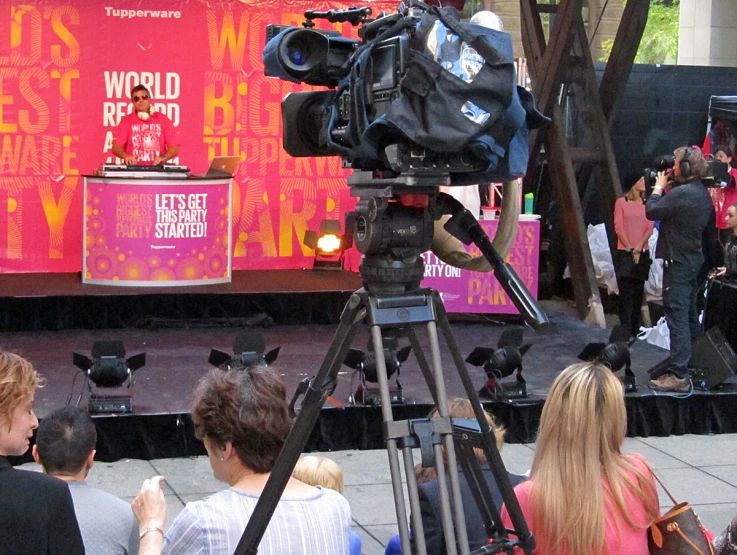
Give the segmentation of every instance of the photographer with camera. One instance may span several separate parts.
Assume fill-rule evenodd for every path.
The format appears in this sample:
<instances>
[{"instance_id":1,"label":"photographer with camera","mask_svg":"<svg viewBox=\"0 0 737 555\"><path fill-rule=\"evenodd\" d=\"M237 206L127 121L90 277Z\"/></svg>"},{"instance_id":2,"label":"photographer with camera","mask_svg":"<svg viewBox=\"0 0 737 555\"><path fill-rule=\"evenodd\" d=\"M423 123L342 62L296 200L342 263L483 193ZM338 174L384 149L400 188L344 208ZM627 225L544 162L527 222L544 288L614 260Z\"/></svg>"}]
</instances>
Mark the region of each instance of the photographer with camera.
<instances>
[{"instance_id":1,"label":"photographer with camera","mask_svg":"<svg viewBox=\"0 0 737 555\"><path fill-rule=\"evenodd\" d=\"M709 195L701 180L708 175L709 168L703 154L699 149L691 147L678 147L674 153L675 162L672 173L658 171L655 185L646 203L646 215L649 220L660 221L659 234L655 256L664 260L663 293L663 305L670 334L670 363L667 373L650 381L651 385L663 391L687 392L690 387L688 364L691 357L691 343L698 335L700 331L695 295L698 285L698 275L704 262L704 235L708 226L715 229L715 212ZM672 181L673 189L664 196L665 187Z\"/></svg>"}]
</instances>

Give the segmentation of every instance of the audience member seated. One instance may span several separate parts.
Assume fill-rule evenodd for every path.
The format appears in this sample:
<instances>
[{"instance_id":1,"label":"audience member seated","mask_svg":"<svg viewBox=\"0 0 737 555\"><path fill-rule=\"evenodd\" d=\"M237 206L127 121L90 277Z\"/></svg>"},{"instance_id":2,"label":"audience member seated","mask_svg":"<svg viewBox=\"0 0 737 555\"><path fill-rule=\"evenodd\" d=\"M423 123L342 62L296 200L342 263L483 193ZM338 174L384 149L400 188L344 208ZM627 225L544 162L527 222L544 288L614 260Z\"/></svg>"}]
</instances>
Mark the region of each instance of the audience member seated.
<instances>
[{"instance_id":1,"label":"audience member seated","mask_svg":"<svg viewBox=\"0 0 737 555\"><path fill-rule=\"evenodd\" d=\"M28 361L15 354L0 351L0 550L4 555L37 554L56 554L73 555L86 553L75 515L72 498L65 482L37 472L13 469L6 457L23 455L28 451L33 432L39 425L33 410L35 390L43 385L43 380Z\"/></svg>"},{"instance_id":2,"label":"audience member seated","mask_svg":"<svg viewBox=\"0 0 737 555\"><path fill-rule=\"evenodd\" d=\"M418 484L419 496L424 535L428 555L446 554L445 537L442 525L438 478L433 478L428 481ZM489 543L486 530L467 481L459 466L460 487L470 551L473 551ZM490 490L494 502L499 509L502 505L502 498L482 449L474 449L475 456L480 463L482 471ZM465 418L476 419L469 399L455 398L448 401L449 414L453 418ZM486 413L486 418L495 435L498 449L502 449L504 438L504 428L496 424L491 414ZM513 487L525 480L525 477L507 473ZM412 533L412 548L414 553L416 547ZM435 408L430 416L435 418L438 414Z\"/></svg>"},{"instance_id":3,"label":"audience member seated","mask_svg":"<svg viewBox=\"0 0 737 555\"><path fill-rule=\"evenodd\" d=\"M343 495L344 487L344 479L341 467L333 460L323 456L308 455L300 458L295 466L292 476L298 480L310 486L329 488ZM351 531L350 538L350 555L361 555L362 542L360 537L355 531Z\"/></svg>"},{"instance_id":4,"label":"audience member seated","mask_svg":"<svg viewBox=\"0 0 737 555\"><path fill-rule=\"evenodd\" d=\"M646 459L640 455L621 453L627 425L622 384L608 368L594 363L582 363L570 366L561 372L554 382L542 411L530 479L514 489L527 523L535 538L536 544L535 554L648 555L647 529L659 513L658 499L654 478ZM505 506L502 515L504 524L511 528L511 522Z\"/></svg>"},{"instance_id":5,"label":"audience member seated","mask_svg":"<svg viewBox=\"0 0 737 555\"><path fill-rule=\"evenodd\" d=\"M197 435L204 443L215 478L228 484L230 488L196 502L189 503L175 519L164 537L162 529L166 518L166 505L162 488L164 477L158 476L145 481L132 506L139 524L140 539L139 552L143 555L163 553L178 555L206 553L210 555L231 555L235 550L281 450L291 426L284 382L272 368L251 367L246 369L229 371L213 370L201 380L196 389L192 417ZM350 507L343 496L332 490L311 487L291 477L259 544L259 555L348 555L351 527Z\"/></svg>"},{"instance_id":6,"label":"audience member seated","mask_svg":"<svg viewBox=\"0 0 737 555\"><path fill-rule=\"evenodd\" d=\"M68 406L53 412L45 417L38 428L36 442L32 450L34 459L43 467L45 473L67 482L73 499L75 511L87 554L129 555L138 553L138 525L128 503L112 495L91 486L85 481L94 462L97 433L93 422L88 412L77 407Z\"/></svg>"}]
</instances>

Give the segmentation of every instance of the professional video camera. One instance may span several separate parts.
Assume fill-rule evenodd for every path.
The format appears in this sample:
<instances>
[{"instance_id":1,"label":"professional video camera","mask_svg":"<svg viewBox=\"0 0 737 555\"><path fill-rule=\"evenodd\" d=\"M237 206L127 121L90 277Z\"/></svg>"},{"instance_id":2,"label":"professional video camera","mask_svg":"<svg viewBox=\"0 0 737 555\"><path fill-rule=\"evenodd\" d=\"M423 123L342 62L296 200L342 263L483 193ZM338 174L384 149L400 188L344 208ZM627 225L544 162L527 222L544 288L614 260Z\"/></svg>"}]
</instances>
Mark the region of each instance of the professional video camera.
<instances>
[{"instance_id":1,"label":"professional video camera","mask_svg":"<svg viewBox=\"0 0 737 555\"><path fill-rule=\"evenodd\" d=\"M341 155L346 167L380 173L381 177L406 176L433 176L436 185L456 185L507 181L525 174L527 161L527 130L547 121L535 108L531 93L516 85L511 37L503 32L460 21L454 8L436 8L417 2L397 13L370 19L371 8L306 12L303 27L267 26L267 42L263 55L266 75L293 82L328 87L332 90L288 94L282 105L285 150L294 157ZM361 24L358 34L361 40L343 37L337 32L314 29L314 19Z\"/></svg>"},{"instance_id":2,"label":"professional video camera","mask_svg":"<svg viewBox=\"0 0 737 555\"><path fill-rule=\"evenodd\" d=\"M708 175L701 180L706 187L718 187L726 185L729 179L729 165L720 161L709 154L704 155L709 168ZM652 167L644 169L644 173L646 192L646 196L649 197L656 180L658 172L672 173L675 163L675 157L672 155L662 155L654 159Z\"/></svg>"}]
</instances>

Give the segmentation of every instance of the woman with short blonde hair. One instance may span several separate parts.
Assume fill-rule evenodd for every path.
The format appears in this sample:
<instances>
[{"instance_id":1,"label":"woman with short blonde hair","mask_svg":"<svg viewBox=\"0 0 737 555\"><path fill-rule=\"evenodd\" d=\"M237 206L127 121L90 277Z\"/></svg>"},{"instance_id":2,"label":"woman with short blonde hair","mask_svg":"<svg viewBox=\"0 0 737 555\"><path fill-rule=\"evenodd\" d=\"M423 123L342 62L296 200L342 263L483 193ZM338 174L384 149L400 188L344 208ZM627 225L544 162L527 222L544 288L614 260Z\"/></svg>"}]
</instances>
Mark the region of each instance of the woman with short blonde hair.
<instances>
[{"instance_id":1,"label":"woman with short blonde hair","mask_svg":"<svg viewBox=\"0 0 737 555\"><path fill-rule=\"evenodd\" d=\"M556 378L543 408L531 472L531 480L516 487L515 491L528 524L536 539L537 555L600 554L644 555L648 553L647 529L660 512L652 470L642 455L621 453L627 424L622 384L608 368L596 363L580 363L568 367ZM505 507L502 520L510 527L511 523Z\"/></svg>"},{"instance_id":2,"label":"woman with short blonde hair","mask_svg":"<svg viewBox=\"0 0 737 555\"><path fill-rule=\"evenodd\" d=\"M4 554L47 553L84 554L84 548L75 513L71 495L65 482L41 473L19 470L12 467L7 457L24 455L28 451L34 430L39 426L33 408L35 391L45 383L29 361L15 354L0 350L0 516L0 545Z\"/></svg>"}]
</instances>

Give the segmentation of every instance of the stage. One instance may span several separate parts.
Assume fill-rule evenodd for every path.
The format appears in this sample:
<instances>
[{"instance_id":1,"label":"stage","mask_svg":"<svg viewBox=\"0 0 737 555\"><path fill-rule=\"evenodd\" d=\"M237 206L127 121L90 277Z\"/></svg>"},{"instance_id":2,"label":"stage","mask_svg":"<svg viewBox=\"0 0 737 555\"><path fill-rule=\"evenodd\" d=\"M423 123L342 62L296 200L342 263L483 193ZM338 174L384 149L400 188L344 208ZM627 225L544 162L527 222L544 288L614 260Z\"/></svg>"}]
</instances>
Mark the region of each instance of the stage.
<instances>
[{"instance_id":1,"label":"stage","mask_svg":"<svg viewBox=\"0 0 737 555\"><path fill-rule=\"evenodd\" d=\"M145 351L147 364L135 374L133 414L94 417L99 431L98 460L107 461L128 458L150 459L203 453L202 445L195 439L189 414L191 393L197 381L209 368L207 360L211 348L231 352L236 332L247 326L264 334L267 350L282 347L274 366L284 376L290 397L301 380L315 373L332 339L340 309L360 281L356 274L325 272L316 278L313 271L276 272L237 272L235 283L207 288L178 288L170 293L75 285L77 276L46 280L46 289L36 287L33 297L22 294L30 276L0 275L4 307L0 347L28 357L47 379L47 385L37 392L35 406L39 418L67 402L76 403L83 389L81 375L71 388L76 369L72 364L72 351L88 355L95 340L123 340L128 356ZM652 393L647 386L647 370L664 359L668 352L638 340L631 350L639 391L626 397L629 421L628 434L642 436L692 433L696 434L737 432L737 384L731 379L717 391L696 391L687 400ZM533 345L523 358L529 398L487 405L508 429L508 442L533 442L542 405L557 372L572 362L587 343L607 341L609 331L588 326L572 317L564 302L541 301L554 326L551 332L542 335L525 328L525 342ZM344 366L335 391L309 441L309 448L327 450L376 448L382 446L380 409L348 405L348 398L359 382L353 371ZM451 315L451 326L464 358L476 347L495 347L502 330L519 323L517 317ZM411 354L399 377L407 403L394 409L396 419L425 416L433 405L415 357ZM441 349L446 386L449 396L463 396L463 390L441 336ZM486 376L481 368L468 367L476 388L482 387ZM360 331L352 347L365 350L368 338L367 330ZM177 307L173 314L160 314L161 307ZM79 321L101 325L78 326ZM423 331L419 341L427 347ZM105 306L106 315L95 313ZM65 313L65 307L80 312Z\"/></svg>"}]
</instances>

